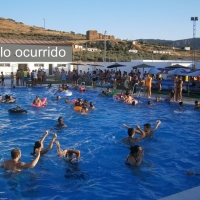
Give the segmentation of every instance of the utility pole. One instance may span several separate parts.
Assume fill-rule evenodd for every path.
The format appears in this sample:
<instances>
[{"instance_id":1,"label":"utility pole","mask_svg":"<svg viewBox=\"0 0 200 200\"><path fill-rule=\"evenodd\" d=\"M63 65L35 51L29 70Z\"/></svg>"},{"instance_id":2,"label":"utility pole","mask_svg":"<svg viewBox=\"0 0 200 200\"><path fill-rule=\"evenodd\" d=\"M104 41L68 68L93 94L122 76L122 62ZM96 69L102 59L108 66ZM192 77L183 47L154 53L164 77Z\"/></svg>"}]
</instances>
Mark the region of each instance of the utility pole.
<instances>
[{"instance_id":1,"label":"utility pole","mask_svg":"<svg viewBox=\"0 0 200 200\"><path fill-rule=\"evenodd\" d=\"M105 31L104 36L104 62L106 62L106 35L107 31Z\"/></svg>"}]
</instances>

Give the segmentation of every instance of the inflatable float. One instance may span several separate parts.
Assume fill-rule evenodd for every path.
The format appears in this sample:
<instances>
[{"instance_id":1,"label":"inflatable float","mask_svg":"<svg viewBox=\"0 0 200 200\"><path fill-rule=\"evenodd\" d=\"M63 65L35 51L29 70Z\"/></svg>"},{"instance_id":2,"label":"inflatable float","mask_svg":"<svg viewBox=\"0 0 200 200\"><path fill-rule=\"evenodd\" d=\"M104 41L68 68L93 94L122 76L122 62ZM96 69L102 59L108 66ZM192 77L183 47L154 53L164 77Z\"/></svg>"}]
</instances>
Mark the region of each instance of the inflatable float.
<instances>
[{"instance_id":1,"label":"inflatable float","mask_svg":"<svg viewBox=\"0 0 200 200\"><path fill-rule=\"evenodd\" d=\"M14 114L27 114L27 110L14 108L12 108L8 110L9 113Z\"/></svg>"},{"instance_id":2,"label":"inflatable float","mask_svg":"<svg viewBox=\"0 0 200 200\"><path fill-rule=\"evenodd\" d=\"M39 107L37 108L44 107L46 105L47 99L48 98L44 98L40 101L42 101L42 105L40 106L39 106L35 104L30 104L34 107Z\"/></svg>"},{"instance_id":3,"label":"inflatable float","mask_svg":"<svg viewBox=\"0 0 200 200\"><path fill-rule=\"evenodd\" d=\"M80 106L75 106L74 109L74 111L76 111L80 112L82 109L82 107Z\"/></svg>"},{"instance_id":4,"label":"inflatable float","mask_svg":"<svg viewBox=\"0 0 200 200\"><path fill-rule=\"evenodd\" d=\"M114 100L117 101L121 101L124 103L129 104L136 105L138 102L139 101L133 98L133 100L132 101L128 101L126 102L122 101L122 99L121 98L122 94L121 94L117 93L119 94L114 94L113 97Z\"/></svg>"},{"instance_id":5,"label":"inflatable float","mask_svg":"<svg viewBox=\"0 0 200 200\"><path fill-rule=\"evenodd\" d=\"M62 92L56 92L55 94L60 96L63 97L68 96L72 96L72 92L70 91L64 91Z\"/></svg>"},{"instance_id":6,"label":"inflatable float","mask_svg":"<svg viewBox=\"0 0 200 200\"><path fill-rule=\"evenodd\" d=\"M0 102L5 103L15 103L16 99L17 98L12 98L14 99L10 99L9 101L4 101L4 100Z\"/></svg>"}]
</instances>

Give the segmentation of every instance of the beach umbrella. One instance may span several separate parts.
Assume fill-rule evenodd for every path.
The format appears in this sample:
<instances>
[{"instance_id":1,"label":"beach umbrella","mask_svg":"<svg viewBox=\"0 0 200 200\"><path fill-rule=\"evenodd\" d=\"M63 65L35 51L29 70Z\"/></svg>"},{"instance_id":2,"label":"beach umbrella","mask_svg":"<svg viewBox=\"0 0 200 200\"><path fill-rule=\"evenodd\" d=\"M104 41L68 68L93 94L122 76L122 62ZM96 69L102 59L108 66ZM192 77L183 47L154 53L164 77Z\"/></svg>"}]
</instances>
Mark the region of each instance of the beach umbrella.
<instances>
[{"instance_id":1,"label":"beach umbrella","mask_svg":"<svg viewBox=\"0 0 200 200\"><path fill-rule=\"evenodd\" d=\"M168 71L168 74L173 75L187 76L189 72L182 68L178 68Z\"/></svg>"},{"instance_id":2,"label":"beach umbrella","mask_svg":"<svg viewBox=\"0 0 200 200\"><path fill-rule=\"evenodd\" d=\"M81 65L87 65L85 63L77 62L72 62L68 64L77 66L77 70L78 70L78 66Z\"/></svg>"},{"instance_id":3,"label":"beach umbrella","mask_svg":"<svg viewBox=\"0 0 200 200\"><path fill-rule=\"evenodd\" d=\"M188 73L187 76L200 76L200 69L194 72Z\"/></svg>"},{"instance_id":4,"label":"beach umbrella","mask_svg":"<svg viewBox=\"0 0 200 200\"><path fill-rule=\"evenodd\" d=\"M116 63L113 64L106 67L109 68L115 68L120 67L124 67L127 66L122 64Z\"/></svg>"},{"instance_id":5,"label":"beach umbrella","mask_svg":"<svg viewBox=\"0 0 200 200\"><path fill-rule=\"evenodd\" d=\"M101 64L95 63L89 63L86 65L93 66L103 67Z\"/></svg>"},{"instance_id":6,"label":"beach umbrella","mask_svg":"<svg viewBox=\"0 0 200 200\"><path fill-rule=\"evenodd\" d=\"M161 71L157 69L159 68L157 68L153 67L155 68L150 68L148 72L150 74L157 74L161 72Z\"/></svg>"},{"instance_id":7,"label":"beach umbrella","mask_svg":"<svg viewBox=\"0 0 200 200\"><path fill-rule=\"evenodd\" d=\"M165 67L165 69L170 69L183 68L190 68L182 65L176 64L177 65L173 65Z\"/></svg>"},{"instance_id":8,"label":"beach umbrella","mask_svg":"<svg viewBox=\"0 0 200 200\"><path fill-rule=\"evenodd\" d=\"M113 64L106 67L109 68L116 68L116 72L117 71L117 67L123 67L127 66L122 64L116 63Z\"/></svg>"},{"instance_id":9,"label":"beach umbrella","mask_svg":"<svg viewBox=\"0 0 200 200\"><path fill-rule=\"evenodd\" d=\"M143 74L144 72L144 68L155 68L155 66L148 65L148 64L143 63L132 67L134 69L138 69L142 68L143 70Z\"/></svg>"}]
</instances>

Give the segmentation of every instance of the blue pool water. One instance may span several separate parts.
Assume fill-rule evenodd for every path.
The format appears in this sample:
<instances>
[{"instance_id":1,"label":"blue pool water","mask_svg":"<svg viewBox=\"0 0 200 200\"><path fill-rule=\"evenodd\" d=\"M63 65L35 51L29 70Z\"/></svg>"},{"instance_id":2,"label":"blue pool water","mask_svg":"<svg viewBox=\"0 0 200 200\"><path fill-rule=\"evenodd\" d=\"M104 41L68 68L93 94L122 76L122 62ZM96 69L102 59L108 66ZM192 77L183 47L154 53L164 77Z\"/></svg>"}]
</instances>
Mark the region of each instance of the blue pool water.
<instances>
[{"instance_id":1,"label":"blue pool water","mask_svg":"<svg viewBox=\"0 0 200 200\"><path fill-rule=\"evenodd\" d=\"M57 133L62 148L77 149L81 151L81 161L77 164L70 164L58 157L56 153L56 146L39 160L35 168L18 172L10 172L0 169L0 198L11 199L122 199L158 199L199 185L199 177L189 176L185 174L185 170L199 171L199 158L200 152L199 147L200 135L199 126L200 110L195 110L192 105L186 105L181 110L176 103L154 102L152 106L147 106L147 99L139 99L139 104L133 106L113 101L112 98L101 97L97 96L100 92L96 89L90 89L84 93L72 90L74 95L68 98L71 100L80 97L93 102L96 108L92 110L86 116L72 110L74 105L66 104L63 97L60 101L54 101L56 88L11 89L7 88L4 89L0 88L0 95L11 94L18 99L15 104L0 104L0 150L1 154L0 159L0 163L7 159L10 159L10 150L14 148L19 148L23 151L21 161L30 162L32 158L31 153L35 141L40 139L47 129L51 130L44 143L44 147L47 147L52 138L52 133ZM127 137L127 130L122 126L122 122L134 127L137 124L141 126L145 123L151 123L154 128L157 118L163 122L155 133L153 137L138 142L144 149L144 156L143 161L140 167L133 167L126 165L124 161L129 152L130 145L119 142L123 137ZM43 108L35 108L30 106L36 95L48 98L48 105ZM28 110L28 114L22 115L13 115L8 113L8 109L16 106L16 104ZM59 116L62 116L68 127L57 130L54 127Z\"/></svg>"}]
</instances>

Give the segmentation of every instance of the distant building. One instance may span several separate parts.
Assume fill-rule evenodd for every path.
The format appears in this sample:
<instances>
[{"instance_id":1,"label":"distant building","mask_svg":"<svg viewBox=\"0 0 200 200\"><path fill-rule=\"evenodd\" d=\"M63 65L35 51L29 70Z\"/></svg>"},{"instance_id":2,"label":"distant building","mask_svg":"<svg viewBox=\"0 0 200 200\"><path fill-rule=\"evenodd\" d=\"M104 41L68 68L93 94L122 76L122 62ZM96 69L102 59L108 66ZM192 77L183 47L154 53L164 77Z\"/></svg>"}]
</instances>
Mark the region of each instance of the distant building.
<instances>
[{"instance_id":1,"label":"distant building","mask_svg":"<svg viewBox=\"0 0 200 200\"><path fill-rule=\"evenodd\" d=\"M100 49L96 48L84 48L81 50L85 51L96 52L102 51Z\"/></svg>"},{"instance_id":2,"label":"distant building","mask_svg":"<svg viewBox=\"0 0 200 200\"><path fill-rule=\"evenodd\" d=\"M102 39L100 40L104 39L104 34L100 33L99 33L95 30L88 30L86 33L86 39L89 40L95 40ZM115 37L110 35L106 35L106 39L114 40L115 38Z\"/></svg>"},{"instance_id":3,"label":"distant building","mask_svg":"<svg viewBox=\"0 0 200 200\"><path fill-rule=\"evenodd\" d=\"M138 53L138 50L129 50L129 53Z\"/></svg>"},{"instance_id":4,"label":"distant building","mask_svg":"<svg viewBox=\"0 0 200 200\"><path fill-rule=\"evenodd\" d=\"M79 45L74 45L74 48L77 49L82 49L84 47Z\"/></svg>"},{"instance_id":5,"label":"distant building","mask_svg":"<svg viewBox=\"0 0 200 200\"><path fill-rule=\"evenodd\" d=\"M171 51L152 51L152 53L163 54L171 54Z\"/></svg>"},{"instance_id":6,"label":"distant building","mask_svg":"<svg viewBox=\"0 0 200 200\"><path fill-rule=\"evenodd\" d=\"M190 47L184 47L185 52L186 51L190 51L191 50Z\"/></svg>"}]
</instances>

